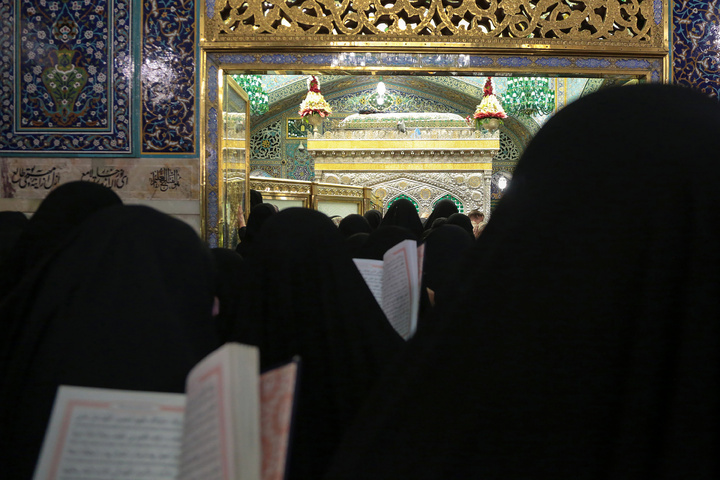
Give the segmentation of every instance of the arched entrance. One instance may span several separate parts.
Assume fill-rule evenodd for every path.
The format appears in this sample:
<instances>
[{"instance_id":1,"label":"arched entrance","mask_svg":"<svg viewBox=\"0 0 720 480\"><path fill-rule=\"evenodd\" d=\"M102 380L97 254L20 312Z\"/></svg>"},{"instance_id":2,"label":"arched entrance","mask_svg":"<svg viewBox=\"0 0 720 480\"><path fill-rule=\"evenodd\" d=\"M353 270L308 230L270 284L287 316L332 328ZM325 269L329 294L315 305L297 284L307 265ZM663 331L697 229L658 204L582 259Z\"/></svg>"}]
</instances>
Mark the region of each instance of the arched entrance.
<instances>
[{"instance_id":1,"label":"arched entrance","mask_svg":"<svg viewBox=\"0 0 720 480\"><path fill-rule=\"evenodd\" d=\"M224 221L220 203L222 188L222 146L218 132L222 127L223 78L226 73L320 74L339 78L330 82L352 81L348 75L382 76L404 76L410 81L417 76L453 77L458 75L483 76L533 75L537 76L613 78L660 82L669 79L667 0L628 2L621 0L609 0L603 12L596 12L590 4L559 1L540 9L540 1L521 3L503 0L480 7L476 1L453 2L432 0L422 6L369 0L360 8L348 0L328 5L301 1L272 3L249 0L237 5L233 2L205 3L202 7L201 37L202 127L202 162L204 173L204 233L211 244L217 244L219 227ZM511 170L516 151L527 142L528 129L507 128L504 134L505 151L497 170ZM304 92L299 90L297 104Z\"/></svg>"}]
</instances>

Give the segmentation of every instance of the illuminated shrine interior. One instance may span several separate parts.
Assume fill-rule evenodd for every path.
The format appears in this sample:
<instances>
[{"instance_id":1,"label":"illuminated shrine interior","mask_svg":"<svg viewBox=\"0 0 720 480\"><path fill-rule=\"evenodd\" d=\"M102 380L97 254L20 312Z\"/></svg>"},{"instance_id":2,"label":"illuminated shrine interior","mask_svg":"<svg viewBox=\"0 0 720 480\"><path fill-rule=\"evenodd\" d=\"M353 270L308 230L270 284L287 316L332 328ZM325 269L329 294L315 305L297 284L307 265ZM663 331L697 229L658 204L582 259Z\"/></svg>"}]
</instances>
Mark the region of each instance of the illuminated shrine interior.
<instances>
[{"instance_id":1,"label":"illuminated shrine interior","mask_svg":"<svg viewBox=\"0 0 720 480\"><path fill-rule=\"evenodd\" d=\"M452 114L456 126L466 127L476 136L470 123L457 122L472 116L483 97L483 87L489 77L482 75L429 74L425 73L399 75L317 75L321 93L333 111L315 130L299 116L299 106L307 94L310 75L267 74L255 76L255 82L260 81L267 106L251 114L249 177L321 182L370 187L381 208L386 209L397 197L409 198L424 216L440 198L452 198L465 213L476 208L489 214L510 182L517 160L532 137L551 114L576 99L603 88L637 82L635 78L583 78L549 77L545 79L554 96L550 112L520 113L509 111L498 131L491 134L497 145L488 153L461 152L470 155L462 161L456 149L444 150L442 140L448 131L447 115ZM384 114L390 118L386 126L377 125L378 132L347 131L347 118L360 112ZM428 139L429 152L397 148L389 153L381 147L389 139ZM366 151L361 159L366 170L346 170L337 166L359 156L358 150L366 139L376 139L377 149ZM404 124L422 116L431 118L438 115L438 122L427 123L438 128L414 128L403 134L395 131L402 119ZM493 92L503 105L507 103L509 76L492 76ZM313 148L329 138L344 147L332 154ZM244 111L243 103L234 104L232 99L237 97L229 94L226 107L226 122L233 112ZM229 71L225 73L242 83L243 72ZM355 211L341 208L324 213L344 215ZM277 202L279 207L297 205L291 202ZM320 165L333 165L336 170L322 169ZM378 95L379 84L385 92ZM413 171L412 165L424 165ZM432 161L443 167L434 168Z\"/></svg>"}]
</instances>

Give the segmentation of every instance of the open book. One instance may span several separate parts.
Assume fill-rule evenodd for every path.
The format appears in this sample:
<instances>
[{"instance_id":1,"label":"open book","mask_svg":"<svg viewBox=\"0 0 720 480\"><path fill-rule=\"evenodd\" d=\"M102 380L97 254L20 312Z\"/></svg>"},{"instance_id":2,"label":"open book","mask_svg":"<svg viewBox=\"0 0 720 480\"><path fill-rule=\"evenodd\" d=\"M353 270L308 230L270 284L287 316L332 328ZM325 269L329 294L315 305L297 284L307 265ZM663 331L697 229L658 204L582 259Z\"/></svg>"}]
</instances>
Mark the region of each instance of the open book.
<instances>
[{"instance_id":1,"label":"open book","mask_svg":"<svg viewBox=\"0 0 720 480\"><path fill-rule=\"evenodd\" d=\"M420 291L424 253L424 245L418 247L416 240L406 240L399 243L387 251L384 255L383 260L376 260L355 258L354 262L389 321L399 334L405 339L409 339L415 332L419 313Z\"/></svg>"},{"instance_id":2,"label":"open book","mask_svg":"<svg viewBox=\"0 0 720 480\"><path fill-rule=\"evenodd\" d=\"M63 386L59 388L34 478L38 480L85 478L114 480L131 479L173 480L178 479L283 480L298 367L297 360L259 376L258 348L229 342L206 357L188 375L185 394L147 392Z\"/></svg>"}]
</instances>

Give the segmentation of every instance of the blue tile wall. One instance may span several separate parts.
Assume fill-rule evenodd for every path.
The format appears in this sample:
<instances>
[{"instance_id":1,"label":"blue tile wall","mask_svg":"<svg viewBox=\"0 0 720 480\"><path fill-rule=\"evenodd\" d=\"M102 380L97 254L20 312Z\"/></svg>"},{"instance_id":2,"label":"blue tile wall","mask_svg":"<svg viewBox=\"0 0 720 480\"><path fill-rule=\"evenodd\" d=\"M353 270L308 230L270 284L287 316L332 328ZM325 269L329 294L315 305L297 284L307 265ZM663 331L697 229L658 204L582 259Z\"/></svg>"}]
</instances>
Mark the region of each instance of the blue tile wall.
<instances>
[{"instance_id":1,"label":"blue tile wall","mask_svg":"<svg viewBox=\"0 0 720 480\"><path fill-rule=\"evenodd\" d=\"M0 0L0 155L43 153L127 156L156 155L198 155L197 142L197 2L172 0L148 1L112 0ZM713 96L720 95L720 63L716 48L720 40L720 0L682 0L673 3L672 36L672 76L673 82L700 89ZM566 68L572 65L590 68L605 68L610 64L604 59L537 58L517 56L498 57L463 55L377 54L317 54L237 55L242 62L259 61L277 64L335 65L339 62L346 65L447 66L514 66L533 65ZM613 65L618 68L645 67L634 60L620 60ZM133 145L133 134L139 129L139 145ZM132 90L139 76L140 93ZM132 30L139 15L139 32ZM656 17L663 2L656 1ZM655 72L652 79L659 81L659 74Z\"/></svg>"},{"instance_id":2,"label":"blue tile wall","mask_svg":"<svg viewBox=\"0 0 720 480\"><path fill-rule=\"evenodd\" d=\"M141 138L142 154L192 154L196 152L196 82L195 1L144 0L143 4L141 88L142 94L142 134Z\"/></svg>"},{"instance_id":3,"label":"blue tile wall","mask_svg":"<svg viewBox=\"0 0 720 480\"><path fill-rule=\"evenodd\" d=\"M0 152L5 154L18 153L51 152L94 154L111 153L116 155L132 153L132 54L132 0L0 0L0 101Z\"/></svg>"},{"instance_id":4,"label":"blue tile wall","mask_svg":"<svg viewBox=\"0 0 720 480\"><path fill-rule=\"evenodd\" d=\"M716 98L720 97L720 0L675 0L672 15L673 29L672 66L674 83L699 89Z\"/></svg>"}]
</instances>

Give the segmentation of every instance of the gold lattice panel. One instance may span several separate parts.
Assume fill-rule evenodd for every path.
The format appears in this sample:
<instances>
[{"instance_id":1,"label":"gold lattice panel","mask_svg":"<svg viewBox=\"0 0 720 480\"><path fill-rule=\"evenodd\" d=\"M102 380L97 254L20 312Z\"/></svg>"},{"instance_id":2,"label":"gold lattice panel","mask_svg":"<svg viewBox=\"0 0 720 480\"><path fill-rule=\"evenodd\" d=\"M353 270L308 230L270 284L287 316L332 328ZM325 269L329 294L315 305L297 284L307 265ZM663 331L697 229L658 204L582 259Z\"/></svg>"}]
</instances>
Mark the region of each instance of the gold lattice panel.
<instances>
[{"instance_id":1,"label":"gold lattice panel","mask_svg":"<svg viewBox=\"0 0 720 480\"><path fill-rule=\"evenodd\" d=\"M527 46L571 49L580 47L613 48L619 50L667 51L666 22L667 0L381 0L218 0L214 3L206 0L203 30L203 43L286 45L290 42L319 46L350 47L379 45L412 47L424 44L429 46L466 44L475 47L516 47Z\"/></svg>"}]
</instances>

